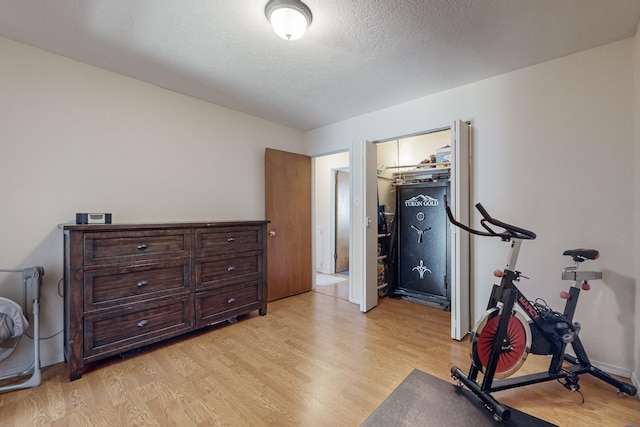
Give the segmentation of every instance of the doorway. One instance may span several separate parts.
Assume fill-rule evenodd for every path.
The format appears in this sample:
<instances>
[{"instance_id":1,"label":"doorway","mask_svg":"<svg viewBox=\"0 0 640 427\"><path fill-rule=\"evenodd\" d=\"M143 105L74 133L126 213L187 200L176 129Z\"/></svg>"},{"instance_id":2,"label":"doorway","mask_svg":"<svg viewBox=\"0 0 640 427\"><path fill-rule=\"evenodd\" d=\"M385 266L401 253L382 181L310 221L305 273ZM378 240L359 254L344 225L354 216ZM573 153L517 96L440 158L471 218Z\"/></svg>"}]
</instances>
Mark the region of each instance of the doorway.
<instances>
[{"instance_id":1,"label":"doorway","mask_svg":"<svg viewBox=\"0 0 640 427\"><path fill-rule=\"evenodd\" d=\"M449 312L451 295L450 270L450 240L448 223L445 211L449 190L451 170L450 153L451 135L451 129L437 131L376 143L379 210L393 219L387 237L378 240L388 249L383 260L383 269L386 273L388 285L384 290L385 295L443 309Z\"/></svg>"},{"instance_id":2,"label":"doorway","mask_svg":"<svg viewBox=\"0 0 640 427\"><path fill-rule=\"evenodd\" d=\"M314 271L316 279L314 286L314 291L352 302L351 282L348 275L349 265L350 229L349 216L350 186L349 161L350 153L346 151L313 158L313 197L314 207L313 211L314 231Z\"/></svg>"}]
</instances>

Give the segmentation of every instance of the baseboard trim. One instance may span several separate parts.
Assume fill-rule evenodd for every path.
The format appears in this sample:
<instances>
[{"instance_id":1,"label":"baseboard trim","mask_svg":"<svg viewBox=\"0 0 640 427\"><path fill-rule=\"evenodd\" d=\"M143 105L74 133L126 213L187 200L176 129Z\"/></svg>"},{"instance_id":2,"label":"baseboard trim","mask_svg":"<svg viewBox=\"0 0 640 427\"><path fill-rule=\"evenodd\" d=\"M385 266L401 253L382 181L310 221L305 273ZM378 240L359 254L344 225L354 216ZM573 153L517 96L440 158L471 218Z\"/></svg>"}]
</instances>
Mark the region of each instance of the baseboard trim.
<instances>
[{"instance_id":1,"label":"baseboard trim","mask_svg":"<svg viewBox=\"0 0 640 427\"><path fill-rule=\"evenodd\" d=\"M598 368L607 373L614 375L620 376L629 379L632 384L638 389L640 389L640 383L636 372L613 365L608 364L591 360L592 365ZM640 393L636 394L636 398L640 400Z\"/></svg>"},{"instance_id":2,"label":"baseboard trim","mask_svg":"<svg viewBox=\"0 0 640 427\"><path fill-rule=\"evenodd\" d=\"M631 379L633 374L631 370L623 368L613 365L597 361L591 360L592 365L598 368L607 373L620 376L622 377Z\"/></svg>"}]
</instances>

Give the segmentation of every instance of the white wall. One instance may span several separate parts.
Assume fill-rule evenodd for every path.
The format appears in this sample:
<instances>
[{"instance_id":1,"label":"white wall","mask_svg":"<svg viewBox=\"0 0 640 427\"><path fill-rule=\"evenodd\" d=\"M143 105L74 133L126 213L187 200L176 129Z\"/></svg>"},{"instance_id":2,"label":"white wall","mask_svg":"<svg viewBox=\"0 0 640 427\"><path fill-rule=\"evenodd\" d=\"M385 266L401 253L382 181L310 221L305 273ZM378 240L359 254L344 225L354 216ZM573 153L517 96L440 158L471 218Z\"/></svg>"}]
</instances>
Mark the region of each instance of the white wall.
<instances>
[{"instance_id":1,"label":"white wall","mask_svg":"<svg viewBox=\"0 0 640 427\"><path fill-rule=\"evenodd\" d=\"M633 39L628 39L605 46L558 59L307 132L306 139L310 156L346 148L354 141L385 139L451 125L455 119L471 120L474 128L472 146L474 154L473 203L480 202L496 217L536 231L539 239L524 244L518 269L531 278L522 282L521 288L529 298L543 297L553 308L560 310L562 303L558 293L570 284L559 280L562 267L570 260L560 254L564 249L593 246L601 251L601 260L589 263L584 267L604 270L604 279L593 284L592 290L583 294L575 318L584 324L581 335L592 359L627 374L634 369L634 347L629 339L636 336L635 323L638 316L635 309L636 293L631 230L634 198L630 194L633 180L632 63ZM477 238L473 240L474 264L474 306L476 319L483 313L493 281L491 271L504 265L508 248L497 239Z\"/></svg>"},{"instance_id":2,"label":"white wall","mask_svg":"<svg viewBox=\"0 0 640 427\"><path fill-rule=\"evenodd\" d=\"M332 259L331 241L334 237L333 229L334 225L332 221L332 213L335 208L335 204L334 199L335 171L339 169L349 169L349 151L314 158L314 223L315 227L314 240L314 250L315 270L327 274L333 274L332 267Z\"/></svg>"},{"instance_id":3,"label":"white wall","mask_svg":"<svg viewBox=\"0 0 640 427\"><path fill-rule=\"evenodd\" d=\"M268 147L300 153L304 150L302 132L185 96L17 43L0 37L0 185L2 200L0 212L0 268L19 268L41 264L45 270L42 304L42 336L49 336L63 329L63 304L56 287L62 276L63 251L62 233L56 225L74 221L76 212L112 212L114 222L217 220L234 219L243 220L264 219L264 149ZM61 334L42 343L42 360L45 365L63 360ZM0 276L0 295L12 295L15 282ZM19 362L25 348L3 363L1 370Z\"/></svg>"}]
</instances>

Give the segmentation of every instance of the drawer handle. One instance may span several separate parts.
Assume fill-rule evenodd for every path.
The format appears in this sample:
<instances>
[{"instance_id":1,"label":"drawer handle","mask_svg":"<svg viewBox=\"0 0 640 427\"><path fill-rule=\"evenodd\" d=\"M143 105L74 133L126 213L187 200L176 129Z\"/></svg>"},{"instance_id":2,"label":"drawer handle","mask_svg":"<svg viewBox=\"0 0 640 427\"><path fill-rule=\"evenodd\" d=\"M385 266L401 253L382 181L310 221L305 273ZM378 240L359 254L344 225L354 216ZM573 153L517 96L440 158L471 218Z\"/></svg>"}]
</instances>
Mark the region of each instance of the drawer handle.
<instances>
[{"instance_id":1,"label":"drawer handle","mask_svg":"<svg viewBox=\"0 0 640 427\"><path fill-rule=\"evenodd\" d=\"M235 238L234 237L230 237L229 239L228 237L228 242L234 242L235 240Z\"/></svg>"},{"instance_id":2,"label":"drawer handle","mask_svg":"<svg viewBox=\"0 0 640 427\"><path fill-rule=\"evenodd\" d=\"M144 280L137 282L137 287L141 288L142 287L148 284L148 281Z\"/></svg>"},{"instance_id":3,"label":"drawer handle","mask_svg":"<svg viewBox=\"0 0 640 427\"><path fill-rule=\"evenodd\" d=\"M231 266L227 268L227 271L234 271L236 268L233 266Z\"/></svg>"},{"instance_id":4,"label":"drawer handle","mask_svg":"<svg viewBox=\"0 0 640 427\"><path fill-rule=\"evenodd\" d=\"M143 327L147 325L148 324L148 320L144 319L146 320L143 320L137 323L138 328L139 327Z\"/></svg>"},{"instance_id":5,"label":"drawer handle","mask_svg":"<svg viewBox=\"0 0 640 427\"><path fill-rule=\"evenodd\" d=\"M146 244L141 244L137 246L137 249L142 251L147 249L148 247L148 245Z\"/></svg>"},{"instance_id":6,"label":"drawer handle","mask_svg":"<svg viewBox=\"0 0 640 427\"><path fill-rule=\"evenodd\" d=\"M236 300L236 299L232 297L233 298L229 298L227 302L229 304L231 304L235 302Z\"/></svg>"}]
</instances>

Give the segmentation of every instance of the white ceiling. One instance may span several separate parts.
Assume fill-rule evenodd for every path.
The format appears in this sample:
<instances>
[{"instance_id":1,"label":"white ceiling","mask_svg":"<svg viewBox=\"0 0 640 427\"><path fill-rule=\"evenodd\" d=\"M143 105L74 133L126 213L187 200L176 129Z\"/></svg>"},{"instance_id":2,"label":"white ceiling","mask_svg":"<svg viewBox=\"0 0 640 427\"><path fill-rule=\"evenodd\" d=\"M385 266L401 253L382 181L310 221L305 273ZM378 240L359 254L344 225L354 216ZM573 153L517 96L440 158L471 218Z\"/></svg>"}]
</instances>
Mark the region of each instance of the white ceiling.
<instances>
[{"instance_id":1,"label":"white ceiling","mask_svg":"<svg viewBox=\"0 0 640 427\"><path fill-rule=\"evenodd\" d=\"M313 22L304 38L297 41L282 40L274 34L264 14L265 0L0 0L0 35L11 39L191 96L303 130L311 129L576 52L634 36L640 21L640 0L305 0L313 14Z\"/></svg>"}]
</instances>

